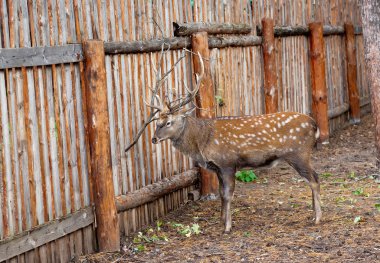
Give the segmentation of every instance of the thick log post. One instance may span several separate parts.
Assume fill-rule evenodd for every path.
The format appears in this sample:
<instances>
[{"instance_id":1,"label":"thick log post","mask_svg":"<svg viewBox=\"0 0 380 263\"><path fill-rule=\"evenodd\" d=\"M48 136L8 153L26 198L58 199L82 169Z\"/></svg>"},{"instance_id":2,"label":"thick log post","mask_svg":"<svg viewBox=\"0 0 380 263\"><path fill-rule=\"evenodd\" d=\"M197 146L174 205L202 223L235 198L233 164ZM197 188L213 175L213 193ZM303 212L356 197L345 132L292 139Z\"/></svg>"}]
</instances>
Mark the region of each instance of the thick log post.
<instances>
[{"instance_id":1,"label":"thick log post","mask_svg":"<svg viewBox=\"0 0 380 263\"><path fill-rule=\"evenodd\" d=\"M201 110L197 109L197 116L203 118L211 118L215 117L214 102L214 90L212 81L211 77L210 62L209 63L210 53L208 43L208 34L205 32L200 32L192 35L192 51L196 54L199 52L204 59L204 76L198 94L196 98L197 102L197 106L206 110ZM217 177L215 174L208 171L204 169L201 169L201 192L202 196L213 194L217 194L219 186ZM198 55L193 55L193 60L194 72L199 74L201 70L201 66Z\"/></svg>"},{"instance_id":2,"label":"thick log post","mask_svg":"<svg viewBox=\"0 0 380 263\"><path fill-rule=\"evenodd\" d=\"M264 79L265 101L265 114L273 113L278 111L278 99L277 78L277 74L275 60L275 48L274 27L274 23L273 19L267 18L262 18L263 37L263 42L262 46L263 50L264 68Z\"/></svg>"},{"instance_id":3,"label":"thick log post","mask_svg":"<svg viewBox=\"0 0 380 263\"><path fill-rule=\"evenodd\" d=\"M310 34L310 44L311 66L312 102L312 111L315 119L320 130L320 136L319 141L323 144L328 143L329 135L329 120L328 116L327 93L325 70L325 53L323 33L323 28L322 24L318 22L314 22L309 24Z\"/></svg>"},{"instance_id":4,"label":"thick log post","mask_svg":"<svg viewBox=\"0 0 380 263\"><path fill-rule=\"evenodd\" d=\"M94 189L94 197L97 228L97 239L100 251L118 251L120 248L120 236L113 184L110 147L109 123L108 112L106 86L106 79L103 41L95 40L86 40L83 45L85 64L87 114L89 131L89 139L91 162L91 178Z\"/></svg>"},{"instance_id":5,"label":"thick log post","mask_svg":"<svg viewBox=\"0 0 380 263\"><path fill-rule=\"evenodd\" d=\"M357 84L357 74L356 51L355 44L354 25L346 23L344 26L345 30L345 36L347 64L347 74L348 90L350 110L350 114L351 122L356 123L360 123L360 98L358 89Z\"/></svg>"},{"instance_id":6,"label":"thick log post","mask_svg":"<svg viewBox=\"0 0 380 263\"><path fill-rule=\"evenodd\" d=\"M371 93L372 114L375 122L375 145L377 149L377 167L380 168L380 77L380 51L379 47L380 31L380 1L364 0L361 3L361 14L363 26L364 53L365 57L365 63L368 82Z\"/></svg>"}]
</instances>

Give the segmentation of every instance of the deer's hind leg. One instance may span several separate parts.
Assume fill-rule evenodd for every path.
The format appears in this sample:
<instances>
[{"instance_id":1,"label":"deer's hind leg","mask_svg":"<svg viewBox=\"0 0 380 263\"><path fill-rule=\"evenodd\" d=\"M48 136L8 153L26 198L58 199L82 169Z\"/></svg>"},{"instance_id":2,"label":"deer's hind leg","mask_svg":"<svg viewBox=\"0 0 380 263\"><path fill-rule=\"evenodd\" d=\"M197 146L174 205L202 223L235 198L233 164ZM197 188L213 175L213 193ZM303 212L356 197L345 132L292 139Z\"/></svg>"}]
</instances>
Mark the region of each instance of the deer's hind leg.
<instances>
[{"instance_id":1,"label":"deer's hind leg","mask_svg":"<svg viewBox=\"0 0 380 263\"><path fill-rule=\"evenodd\" d=\"M312 191L313 208L315 216L315 223L318 224L320 223L322 216L321 204L320 197L320 185L318 175L310 166L310 157L304 157L301 155L293 154L295 155L289 156L285 159L302 177L306 179Z\"/></svg>"},{"instance_id":2,"label":"deer's hind leg","mask_svg":"<svg viewBox=\"0 0 380 263\"><path fill-rule=\"evenodd\" d=\"M225 228L224 231L226 233L230 232L232 226L232 222L231 205L232 200L235 187L235 169L232 169L229 168L225 169L221 169L220 173L218 175L220 186L220 192L222 203L222 208L221 213L222 219L224 223Z\"/></svg>"}]
</instances>

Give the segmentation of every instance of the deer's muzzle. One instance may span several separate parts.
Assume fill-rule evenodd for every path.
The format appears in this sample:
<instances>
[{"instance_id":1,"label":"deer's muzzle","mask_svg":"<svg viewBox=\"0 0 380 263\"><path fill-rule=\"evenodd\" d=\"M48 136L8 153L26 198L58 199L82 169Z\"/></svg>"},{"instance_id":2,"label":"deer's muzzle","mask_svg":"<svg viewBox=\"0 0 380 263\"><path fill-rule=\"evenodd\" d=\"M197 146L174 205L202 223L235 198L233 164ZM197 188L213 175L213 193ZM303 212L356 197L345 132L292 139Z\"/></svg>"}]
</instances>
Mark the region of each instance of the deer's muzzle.
<instances>
[{"instance_id":1,"label":"deer's muzzle","mask_svg":"<svg viewBox=\"0 0 380 263\"><path fill-rule=\"evenodd\" d=\"M159 143L158 142L158 141L157 137L153 137L152 139L152 143L155 144Z\"/></svg>"}]
</instances>

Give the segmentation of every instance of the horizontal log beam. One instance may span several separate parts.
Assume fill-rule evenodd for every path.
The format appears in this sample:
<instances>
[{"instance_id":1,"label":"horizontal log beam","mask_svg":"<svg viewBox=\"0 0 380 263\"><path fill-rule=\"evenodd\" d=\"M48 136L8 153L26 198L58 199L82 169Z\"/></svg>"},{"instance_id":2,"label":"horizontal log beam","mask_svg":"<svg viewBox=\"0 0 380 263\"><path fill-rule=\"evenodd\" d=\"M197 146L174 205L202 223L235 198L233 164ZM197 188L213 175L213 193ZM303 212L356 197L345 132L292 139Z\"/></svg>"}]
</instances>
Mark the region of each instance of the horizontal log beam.
<instances>
[{"instance_id":1,"label":"horizontal log beam","mask_svg":"<svg viewBox=\"0 0 380 263\"><path fill-rule=\"evenodd\" d=\"M86 227L93 223L94 223L94 215L92 207L87 207L64 217L37 227L28 231L23 232L16 236L0 241L0 261L7 260L43 245Z\"/></svg>"},{"instance_id":2,"label":"horizontal log beam","mask_svg":"<svg viewBox=\"0 0 380 263\"><path fill-rule=\"evenodd\" d=\"M252 28L249 24L241 24L219 23L207 23L203 22L185 23L179 23L173 22L174 32L174 36L189 36L195 33L200 32L207 32L209 35L214 34L248 34L251 32Z\"/></svg>"},{"instance_id":3,"label":"horizontal log beam","mask_svg":"<svg viewBox=\"0 0 380 263\"><path fill-rule=\"evenodd\" d=\"M198 169L193 169L169 178L165 178L159 182L152 184L135 191L128 193L125 195L120 195L116 197L116 206L118 213L128 210L153 201L163 196L186 187L193 185L198 181L199 173Z\"/></svg>"},{"instance_id":4,"label":"horizontal log beam","mask_svg":"<svg viewBox=\"0 0 380 263\"><path fill-rule=\"evenodd\" d=\"M308 27L299 25L300 26L275 26L274 29L274 35L277 37L283 37L292 36L305 35L305 36L310 34L310 31ZM327 36L328 35L342 35L346 32L345 31L343 26L338 26L324 25L323 28L323 35ZM362 34L362 27L356 25L355 30L355 34ZM262 28L261 26L257 26L257 35L261 36L262 34Z\"/></svg>"},{"instance_id":5,"label":"horizontal log beam","mask_svg":"<svg viewBox=\"0 0 380 263\"><path fill-rule=\"evenodd\" d=\"M21 67L41 66L57 64L69 63L73 63L83 61L83 53L81 44L69 44L71 45L57 46L34 47L18 48L12 48L0 49L0 69L14 68Z\"/></svg>"},{"instance_id":6,"label":"horizontal log beam","mask_svg":"<svg viewBox=\"0 0 380 263\"><path fill-rule=\"evenodd\" d=\"M343 104L332 109L329 109L328 111L328 115L329 119L332 119L337 117L345 113L349 110L349 104L347 103L343 103Z\"/></svg>"},{"instance_id":7,"label":"horizontal log beam","mask_svg":"<svg viewBox=\"0 0 380 263\"><path fill-rule=\"evenodd\" d=\"M122 54L138 53L151 52L157 52L161 51L163 43L165 49L176 50L186 48L191 48L191 37L174 37L172 38L168 38L162 39L141 41L121 42L108 42L104 43L104 47L105 53L109 55ZM261 37L249 35L244 36L209 36L208 38L209 48L241 47L248 46L254 46L261 45L262 39Z\"/></svg>"},{"instance_id":8,"label":"horizontal log beam","mask_svg":"<svg viewBox=\"0 0 380 263\"><path fill-rule=\"evenodd\" d=\"M242 47L253 46L257 46L262 44L262 38L258 36L248 35L244 35L242 36L209 36L208 39L209 48L215 48L236 47Z\"/></svg>"},{"instance_id":9,"label":"horizontal log beam","mask_svg":"<svg viewBox=\"0 0 380 263\"><path fill-rule=\"evenodd\" d=\"M339 106L332 109L328 110L328 115L329 119L332 119L340 116L345 113L349 111L349 104L347 103L343 103L343 104ZM371 100L367 97L364 97L360 99L360 107L364 107L370 104Z\"/></svg>"},{"instance_id":10,"label":"horizontal log beam","mask_svg":"<svg viewBox=\"0 0 380 263\"><path fill-rule=\"evenodd\" d=\"M324 25L323 28L323 34L324 36L333 35L342 35L346 32L345 31L343 26L338 26Z\"/></svg>"},{"instance_id":11,"label":"horizontal log beam","mask_svg":"<svg viewBox=\"0 0 380 263\"><path fill-rule=\"evenodd\" d=\"M106 54L122 54L135 53L156 52L161 51L163 45L164 45L164 49L177 50L177 49L190 48L191 44L190 37L172 37L174 38L169 38L150 40L141 41L119 42L108 42L104 43L104 49Z\"/></svg>"}]
</instances>

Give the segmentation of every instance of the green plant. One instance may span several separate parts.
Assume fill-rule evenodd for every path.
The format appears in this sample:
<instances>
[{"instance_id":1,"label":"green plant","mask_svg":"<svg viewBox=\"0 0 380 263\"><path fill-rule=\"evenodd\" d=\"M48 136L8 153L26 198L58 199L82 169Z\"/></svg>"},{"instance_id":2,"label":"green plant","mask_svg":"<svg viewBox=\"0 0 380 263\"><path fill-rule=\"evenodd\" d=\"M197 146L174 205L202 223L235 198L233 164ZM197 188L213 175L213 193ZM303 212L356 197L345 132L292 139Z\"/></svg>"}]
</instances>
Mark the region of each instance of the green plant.
<instances>
[{"instance_id":1,"label":"green plant","mask_svg":"<svg viewBox=\"0 0 380 263\"><path fill-rule=\"evenodd\" d=\"M135 251L136 252L141 252L145 251L145 246L142 244L137 245L134 249Z\"/></svg>"},{"instance_id":2,"label":"green plant","mask_svg":"<svg viewBox=\"0 0 380 263\"><path fill-rule=\"evenodd\" d=\"M377 203L374 205L376 209L380 212L380 203Z\"/></svg>"},{"instance_id":3,"label":"green plant","mask_svg":"<svg viewBox=\"0 0 380 263\"><path fill-rule=\"evenodd\" d=\"M370 195L367 193L365 193L364 188L360 187L353 191L353 194L359 196L363 196L367 197Z\"/></svg>"},{"instance_id":4,"label":"green plant","mask_svg":"<svg viewBox=\"0 0 380 263\"><path fill-rule=\"evenodd\" d=\"M157 231L160 231L162 226L163 226L163 222L159 220L159 221L156 222L156 225Z\"/></svg>"},{"instance_id":5,"label":"green plant","mask_svg":"<svg viewBox=\"0 0 380 263\"><path fill-rule=\"evenodd\" d=\"M247 170L243 171L238 171L235 175L236 179L243 182L250 182L254 181L258 179L254 172L251 170Z\"/></svg>"},{"instance_id":6,"label":"green plant","mask_svg":"<svg viewBox=\"0 0 380 263\"><path fill-rule=\"evenodd\" d=\"M344 197L340 196L336 198L335 197L335 202L338 203L343 203L348 200Z\"/></svg>"},{"instance_id":7,"label":"green plant","mask_svg":"<svg viewBox=\"0 0 380 263\"><path fill-rule=\"evenodd\" d=\"M354 222L355 224L360 222L362 218L360 216L356 216L354 220Z\"/></svg>"},{"instance_id":8,"label":"green plant","mask_svg":"<svg viewBox=\"0 0 380 263\"><path fill-rule=\"evenodd\" d=\"M187 237L189 237L193 234L197 235L201 233L200 227L198 224L194 223L190 226L189 225L185 225L181 224L173 223L173 227L175 227L176 228L178 233Z\"/></svg>"},{"instance_id":9,"label":"green plant","mask_svg":"<svg viewBox=\"0 0 380 263\"><path fill-rule=\"evenodd\" d=\"M351 179L355 179L356 177L356 173L355 172L351 172L348 174L348 178Z\"/></svg>"},{"instance_id":10,"label":"green plant","mask_svg":"<svg viewBox=\"0 0 380 263\"><path fill-rule=\"evenodd\" d=\"M251 236L251 233L247 231L242 234L244 235L242 236L247 237Z\"/></svg>"},{"instance_id":11,"label":"green plant","mask_svg":"<svg viewBox=\"0 0 380 263\"><path fill-rule=\"evenodd\" d=\"M359 196L364 194L364 189L362 188L357 188L357 189L353 191L353 192L354 195L358 195Z\"/></svg>"},{"instance_id":12,"label":"green plant","mask_svg":"<svg viewBox=\"0 0 380 263\"><path fill-rule=\"evenodd\" d=\"M225 105L224 100L222 96L217 96L219 95L215 96L216 101L219 106L222 107Z\"/></svg>"},{"instance_id":13,"label":"green plant","mask_svg":"<svg viewBox=\"0 0 380 263\"><path fill-rule=\"evenodd\" d=\"M328 172L324 173L321 173L320 176L324 178L328 178L332 176L333 176L333 174Z\"/></svg>"},{"instance_id":14,"label":"green plant","mask_svg":"<svg viewBox=\"0 0 380 263\"><path fill-rule=\"evenodd\" d=\"M151 228L147 230L145 235L143 232L138 232L138 235L133 239L133 243L137 244L148 243L153 243L159 241L169 241L169 239L163 234L159 234L161 235L156 234L154 229Z\"/></svg>"}]
</instances>

